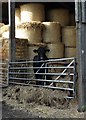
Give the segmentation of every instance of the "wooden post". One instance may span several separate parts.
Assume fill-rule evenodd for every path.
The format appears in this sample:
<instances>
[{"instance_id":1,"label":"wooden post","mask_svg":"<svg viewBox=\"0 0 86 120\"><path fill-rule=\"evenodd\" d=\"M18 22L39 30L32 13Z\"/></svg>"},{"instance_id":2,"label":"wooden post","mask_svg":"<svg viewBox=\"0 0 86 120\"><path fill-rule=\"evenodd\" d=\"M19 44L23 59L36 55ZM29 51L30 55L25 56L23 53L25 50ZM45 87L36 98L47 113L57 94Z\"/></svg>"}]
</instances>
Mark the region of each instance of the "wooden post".
<instances>
[{"instance_id":1,"label":"wooden post","mask_svg":"<svg viewBox=\"0 0 86 120\"><path fill-rule=\"evenodd\" d=\"M9 9L9 13L10 19L9 17L10 28L10 32L9 45L9 50L10 48L9 53L10 59L9 57L10 61L15 61L15 2L10 2L9 7L10 11Z\"/></svg>"},{"instance_id":2,"label":"wooden post","mask_svg":"<svg viewBox=\"0 0 86 120\"><path fill-rule=\"evenodd\" d=\"M78 0L79 1L75 3L76 20L77 36L77 64L78 68L77 66L78 70L78 111L79 111L81 112L86 110L86 32L85 34L86 30L86 17L83 16L86 15L86 10L85 12L86 4L85 2L80 2L82 1Z\"/></svg>"}]
</instances>

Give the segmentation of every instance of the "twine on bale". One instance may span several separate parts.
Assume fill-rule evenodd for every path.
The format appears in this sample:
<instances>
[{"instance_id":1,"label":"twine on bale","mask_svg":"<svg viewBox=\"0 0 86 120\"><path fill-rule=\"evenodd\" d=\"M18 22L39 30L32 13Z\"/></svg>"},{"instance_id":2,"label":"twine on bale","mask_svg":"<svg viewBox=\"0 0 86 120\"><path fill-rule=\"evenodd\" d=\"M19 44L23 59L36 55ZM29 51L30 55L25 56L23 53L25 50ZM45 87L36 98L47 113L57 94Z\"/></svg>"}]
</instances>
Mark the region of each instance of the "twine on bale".
<instances>
[{"instance_id":1,"label":"twine on bale","mask_svg":"<svg viewBox=\"0 0 86 120\"><path fill-rule=\"evenodd\" d=\"M42 25L41 22L35 21L32 22L24 22L18 25L17 24L17 28L22 28L27 29L27 30L31 28L31 29L42 28L44 27L43 23Z\"/></svg>"},{"instance_id":2,"label":"twine on bale","mask_svg":"<svg viewBox=\"0 0 86 120\"><path fill-rule=\"evenodd\" d=\"M17 26L16 29L16 36L17 38L21 38L28 39L29 42L36 43L41 43L42 41L42 32L44 25L41 24L41 22L25 22L27 23L22 23Z\"/></svg>"}]
</instances>

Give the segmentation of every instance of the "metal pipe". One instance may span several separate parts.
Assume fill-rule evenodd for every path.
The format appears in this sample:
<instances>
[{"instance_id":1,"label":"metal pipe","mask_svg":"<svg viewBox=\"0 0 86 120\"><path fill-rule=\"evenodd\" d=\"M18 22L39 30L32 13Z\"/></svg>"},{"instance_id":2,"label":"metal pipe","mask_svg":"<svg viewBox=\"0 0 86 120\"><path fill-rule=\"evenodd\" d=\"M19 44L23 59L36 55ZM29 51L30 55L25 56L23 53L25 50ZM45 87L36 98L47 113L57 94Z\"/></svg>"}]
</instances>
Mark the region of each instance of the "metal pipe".
<instances>
[{"instance_id":1,"label":"metal pipe","mask_svg":"<svg viewBox=\"0 0 86 120\"><path fill-rule=\"evenodd\" d=\"M29 73L21 72L22 73L15 72L9 72L9 74L15 74L22 75L27 74L25 75L29 74L34 75L36 74L41 75L69 75L66 73L62 73L64 74L58 73L45 73L47 74L43 73ZM70 73L70 75L75 75L72 73ZM56 80L57 80L57 79L56 78Z\"/></svg>"},{"instance_id":2,"label":"metal pipe","mask_svg":"<svg viewBox=\"0 0 86 120\"><path fill-rule=\"evenodd\" d=\"M37 69L40 67L11 67L10 70L14 70L21 69L34 69L32 68ZM68 68L63 66L59 66L57 67L42 67L41 69L47 68L52 69L50 68L58 69L63 68L61 69L66 68ZM75 67L71 66L69 67L67 67L73 69Z\"/></svg>"},{"instance_id":3,"label":"metal pipe","mask_svg":"<svg viewBox=\"0 0 86 120\"><path fill-rule=\"evenodd\" d=\"M33 63L38 62L47 62L56 61L69 60L73 60L75 58L74 57L70 58L66 58L58 59L53 59L40 61L28 61L20 62L22 61L18 62L14 61L16 62L9 62L9 64L13 64L20 63L18 64L25 63L31 63L35 62Z\"/></svg>"},{"instance_id":4,"label":"metal pipe","mask_svg":"<svg viewBox=\"0 0 86 120\"><path fill-rule=\"evenodd\" d=\"M51 86L47 86L37 85L29 84L21 83L11 82L9 83L13 84L26 85L31 85L37 87L49 88L54 89L62 90L69 91L73 91L73 89L67 88L55 87Z\"/></svg>"},{"instance_id":5,"label":"metal pipe","mask_svg":"<svg viewBox=\"0 0 86 120\"><path fill-rule=\"evenodd\" d=\"M14 79L12 80L17 80L30 81L35 81L33 80L37 81L41 81L50 82L60 83L64 83L65 85L65 83L70 84L74 84L74 82L72 81L70 81L58 80L59 81L55 80L54 81L52 80L39 79L32 79L20 78L10 77L10 80Z\"/></svg>"}]
</instances>

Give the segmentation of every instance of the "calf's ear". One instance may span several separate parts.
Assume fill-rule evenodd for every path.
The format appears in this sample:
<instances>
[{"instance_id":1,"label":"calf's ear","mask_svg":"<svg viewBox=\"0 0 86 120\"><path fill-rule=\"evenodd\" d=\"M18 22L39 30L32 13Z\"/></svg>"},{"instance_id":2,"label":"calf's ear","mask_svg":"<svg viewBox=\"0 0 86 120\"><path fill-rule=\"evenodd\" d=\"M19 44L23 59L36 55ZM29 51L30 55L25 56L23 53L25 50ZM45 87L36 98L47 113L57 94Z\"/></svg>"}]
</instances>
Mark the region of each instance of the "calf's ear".
<instances>
[{"instance_id":1,"label":"calf's ear","mask_svg":"<svg viewBox=\"0 0 86 120\"><path fill-rule=\"evenodd\" d=\"M48 52L51 50L47 49L45 50Z\"/></svg>"},{"instance_id":2,"label":"calf's ear","mask_svg":"<svg viewBox=\"0 0 86 120\"><path fill-rule=\"evenodd\" d=\"M34 49L33 51L34 53L38 52L38 50Z\"/></svg>"}]
</instances>

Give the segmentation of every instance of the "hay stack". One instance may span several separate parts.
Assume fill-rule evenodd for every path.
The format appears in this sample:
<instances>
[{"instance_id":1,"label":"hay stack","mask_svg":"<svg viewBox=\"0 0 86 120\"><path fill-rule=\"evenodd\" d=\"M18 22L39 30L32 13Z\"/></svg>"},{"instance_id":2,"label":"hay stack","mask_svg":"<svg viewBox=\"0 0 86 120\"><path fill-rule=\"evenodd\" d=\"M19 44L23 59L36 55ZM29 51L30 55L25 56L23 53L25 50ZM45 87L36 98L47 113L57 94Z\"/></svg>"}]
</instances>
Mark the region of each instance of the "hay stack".
<instances>
[{"instance_id":1,"label":"hay stack","mask_svg":"<svg viewBox=\"0 0 86 120\"><path fill-rule=\"evenodd\" d=\"M47 46L49 49L50 50L47 54L48 58L60 58L64 57L64 43L63 45L60 41L59 43L55 44L57 43L53 44L47 44Z\"/></svg>"},{"instance_id":2,"label":"hay stack","mask_svg":"<svg viewBox=\"0 0 86 120\"><path fill-rule=\"evenodd\" d=\"M41 22L27 22L25 23L19 24L16 29L16 38L22 38L20 39L24 38L22 39L28 39L29 42L36 43L40 43L42 40L42 34L43 24L42 26Z\"/></svg>"},{"instance_id":3,"label":"hay stack","mask_svg":"<svg viewBox=\"0 0 86 120\"><path fill-rule=\"evenodd\" d=\"M9 25L3 25L0 29L0 33L1 33L3 38L9 38Z\"/></svg>"},{"instance_id":4,"label":"hay stack","mask_svg":"<svg viewBox=\"0 0 86 120\"><path fill-rule=\"evenodd\" d=\"M0 37L2 37L1 27L5 25L4 23L0 23Z\"/></svg>"},{"instance_id":5,"label":"hay stack","mask_svg":"<svg viewBox=\"0 0 86 120\"><path fill-rule=\"evenodd\" d=\"M76 47L65 47L65 55L66 59L68 57L76 57Z\"/></svg>"},{"instance_id":6,"label":"hay stack","mask_svg":"<svg viewBox=\"0 0 86 120\"><path fill-rule=\"evenodd\" d=\"M57 22L43 22L43 24L45 27L43 33L43 41L46 43L56 43L61 41L61 28L59 23Z\"/></svg>"},{"instance_id":7,"label":"hay stack","mask_svg":"<svg viewBox=\"0 0 86 120\"><path fill-rule=\"evenodd\" d=\"M21 16L21 22L25 22L36 21L44 21L45 19L44 5L40 3L28 3L30 4L25 4L20 6L21 14L20 12Z\"/></svg>"},{"instance_id":8,"label":"hay stack","mask_svg":"<svg viewBox=\"0 0 86 120\"><path fill-rule=\"evenodd\" d=\"M21 9L17 8L15 10L15 23L16 25L20 23L20 10Z\"/></svg>"},{"instance_id":9,"label":"hay stack","mask_svg":"<svg viewBox=\"0 0 86 120\"><path fill-rule=\"evenodd\" d=\"M48 17L49 21L53 21L58 22L63 26L69 25L69 11L70 10L66 9L61 8L63 9L58 8L60 9L52 9L49 11L48 12Z\"/></svg>"},{"instance_id":10,"label":"hay stack","mask_svg":"<svg viewBox=\"0 0 86 120\"><path fill-rule=\"evenodd\" d=\"M16 39L16 60L25 59L27 59L27 48L28 40L26 39ZM9 59L9 39L1 39L3 40L2 51L2 58L5 62L6 59Z\"/></svg>"},{"instance_id":11,"label":"hay stack","mask_svg":"<svg viewBox=\"0 0 86 120\"><path fill-rule=\"evenodd\" d=\"M8 39L3 39L2 50L2 60L5 61L9 59L9 45L8 41L9 43Z\"/></svg>"},{"instance_id":12,"label":"hay stack","mask_svg":"<svg viewBox=\"0 0 86 120\"><path fill-rule=\"evenodd\" d=\"M18 39L17 37L16 42L16 60L25 59L27 59L28 51L27 47L28 43L28 40L26 39Z\"/></svg>"},{"instance_id":13,"label":"hay stack","mask_svg":"<svg viewBox=\"0 0 86 120\"><path fill-rule=\"evenodd\" d=\"M66 26L62 28L62 40L65 45L65 46L76 47L76 27L74 26Z\"/></svg>"},{"instance_id":14,"label":"hay stack","mask_svg":"<svg viewBox=\"0 0 86 120\"><path fill-rule=\"evenodd\" d=\"M0 29L3 25L4 27L4 23L0 23Z\"/></svg>"}]
</instances>

